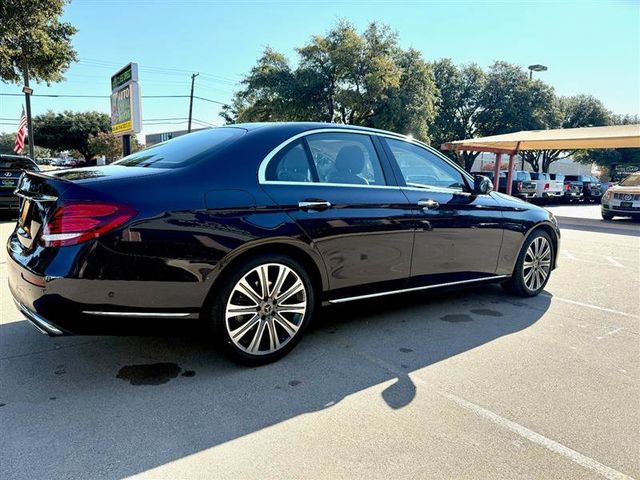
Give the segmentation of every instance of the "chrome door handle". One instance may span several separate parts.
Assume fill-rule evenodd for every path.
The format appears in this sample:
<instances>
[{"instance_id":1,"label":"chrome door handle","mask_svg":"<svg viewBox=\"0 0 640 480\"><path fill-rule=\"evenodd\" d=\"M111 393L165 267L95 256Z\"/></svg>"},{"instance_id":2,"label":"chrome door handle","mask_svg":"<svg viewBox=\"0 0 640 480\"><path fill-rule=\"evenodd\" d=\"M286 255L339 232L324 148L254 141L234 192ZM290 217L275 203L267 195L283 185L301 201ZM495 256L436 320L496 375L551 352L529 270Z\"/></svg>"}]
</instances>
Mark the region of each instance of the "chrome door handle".
<instances>
[{"instance_id":1,"label":"chrome door handle","mask_svg":"<svg viewBox=\"0 0 640 480\"><path fill-rule=\"evenodd\" d=\"M437 208L440 204L436 201L431 199L427 199L425 200L419 200L417 204L418 204L418 206L424 209L433 209Z\"/></svg>"},{"instance_id":2,"label":"chrome door handle","mask_svg":"<svg viewBox=\"0 0 640 480\"><path fill-rule=\"evenodd\" d=\"M331 202L325 201L317 200L319 201L300 201L298 204L299 208L303 210L323 210L331 208Z\"/></svg>"}]
</instances>

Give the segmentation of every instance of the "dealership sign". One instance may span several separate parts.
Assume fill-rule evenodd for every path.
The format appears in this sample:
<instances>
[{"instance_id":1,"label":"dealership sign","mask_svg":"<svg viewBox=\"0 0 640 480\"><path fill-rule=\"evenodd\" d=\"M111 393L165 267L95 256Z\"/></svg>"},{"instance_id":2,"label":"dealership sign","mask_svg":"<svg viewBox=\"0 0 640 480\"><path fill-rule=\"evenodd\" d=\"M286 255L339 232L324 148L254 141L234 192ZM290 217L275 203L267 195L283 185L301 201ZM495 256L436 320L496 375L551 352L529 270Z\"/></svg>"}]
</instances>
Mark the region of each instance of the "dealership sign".
<instances>
[{"instance_id":1,"label":"dealership sign","mask_svg":"<svg viewBox=\"0 0 640 480\"><path fill-rule=\"evenodd\" d=\"M111 77L111 125L113 134L124 135L141 132L140 89L138 82L138 69L136 63L130 63Z\"/></svg>"}]
</instances>

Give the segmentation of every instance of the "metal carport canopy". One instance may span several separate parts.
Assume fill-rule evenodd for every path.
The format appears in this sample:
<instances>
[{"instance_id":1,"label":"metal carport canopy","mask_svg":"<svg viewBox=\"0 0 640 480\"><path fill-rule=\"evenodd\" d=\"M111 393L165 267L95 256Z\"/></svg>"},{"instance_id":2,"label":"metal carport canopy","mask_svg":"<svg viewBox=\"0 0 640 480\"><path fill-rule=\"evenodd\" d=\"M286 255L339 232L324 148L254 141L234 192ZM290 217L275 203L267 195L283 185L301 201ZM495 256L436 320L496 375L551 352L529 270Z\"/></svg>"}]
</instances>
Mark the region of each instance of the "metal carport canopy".
<instances>
[{"instance_id":1,"label":"metal carport canopy","mask_svg":"<svg viewBox=\"0 0 640 480\"><path fill-rule=\"evenodd\" d=\"M441 149L446 150L506 153L516 153L523 150L565 150L588 149L623 148L640 148L640 124L612 126L523 131L499 135L460 140L442 144Z\"/></svg>"},{"instance_id":2,"label":"metal carport canopy","mask_svg":"<svg viewBox=\"0 0 640 480\"><path fill-rule=\"evenodd\" d=\"M494 189L498 189L501 160L501 153L510 154L507 184L507 193L511 194L511 182L513 167L513 156L521 151L530 150L568 150L591 149L626 148L640 148L640 125L636 124L612 126L523 131L506 134L468 139L455 141L442 144L442 150L481 152L491 152L497 154L494 171Z\"/></svg>"}]
</instances>

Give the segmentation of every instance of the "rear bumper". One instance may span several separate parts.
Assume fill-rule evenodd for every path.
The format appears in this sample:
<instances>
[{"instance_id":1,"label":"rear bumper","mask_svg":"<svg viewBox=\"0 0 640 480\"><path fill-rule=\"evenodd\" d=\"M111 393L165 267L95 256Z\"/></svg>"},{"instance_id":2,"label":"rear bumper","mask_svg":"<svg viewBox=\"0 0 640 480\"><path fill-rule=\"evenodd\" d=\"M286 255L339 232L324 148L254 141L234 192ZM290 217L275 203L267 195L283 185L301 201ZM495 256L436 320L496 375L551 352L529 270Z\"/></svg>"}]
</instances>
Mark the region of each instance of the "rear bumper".
<instances>
[{"instance_id":1,"label":"rear bumper","mask_svg":"<svg viewBox=\"0 0 640 480\"><path fill-rule=\"evenodd\" d=\"M543 192L542 197L545 198L559 198L563 196L564 194L564 193L560 191L561 192Z\"/></svg>"},{"instance_id":2,"label":"rear bumper","mask_svg":"<svg viewBox=\"0 0 640 480\"><path fill-rule=\"evenodd\" d=\"M14 298L15 305L20 311L30 322L37 330L44 334L52 336L60 336L66 334L63 330L48 320L29 309Z\"/></svg>"},{"instance_id":3,"label":"rear bumper","mask_svg":"<svg viewBox=\"0 0 640 480\"><path fill-rule=\"evenodd\" d=\"M14 195L0 195L0 210L19 210L19 198Z\"/></svg>"},{"instance_id":4,"label":"rear bumper","mask_svg":"<svg viewBox=\"0 0 640 480\"><path fill-rule=\"evenodd\" d=\"M107 283L96 280L77 280L35 275L19 263L9 254L7 260L9 290L18 309L40 332L51 336L70 335L103 335L140 333L144 334L151 331L158 326L171 326L184 321L192 323L199 318L199 309L181 307L171 308L141 304L133 305L98 303L90 303L78 300L96 295L97 292L104 292Z\"/></svg>"},{"instance_id":5,"label":"rear bumper","mask_svg":"<svg viewBox=\"0 0 640 480\"><path fill-rule=\"evenodd\" d=\"M536 198L536 196L537 196L535 192L520 192L515 194L515 196L519 198L529 199Z\"/></svg>"}]
</instances>

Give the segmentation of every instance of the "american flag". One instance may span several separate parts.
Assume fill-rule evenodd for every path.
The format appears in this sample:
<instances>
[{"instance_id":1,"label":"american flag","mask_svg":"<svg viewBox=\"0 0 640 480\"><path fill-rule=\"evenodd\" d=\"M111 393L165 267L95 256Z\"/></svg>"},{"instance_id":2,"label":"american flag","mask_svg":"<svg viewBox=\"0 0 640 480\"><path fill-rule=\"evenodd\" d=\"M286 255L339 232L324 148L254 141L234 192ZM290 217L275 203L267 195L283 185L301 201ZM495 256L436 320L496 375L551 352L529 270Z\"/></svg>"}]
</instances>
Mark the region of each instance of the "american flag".
<instances>
[{"instance_id":1,"label":"american flag","mask_svg":"<svg viewBox=\"0 0 640 480\"><path fill-rule=\"evenodd\" d=\"M26 128L27 120L23 106L22 114L19 122L14 148L14 153L18 154L22 153L25 145Z\"/></svg>"}]
</instances>

